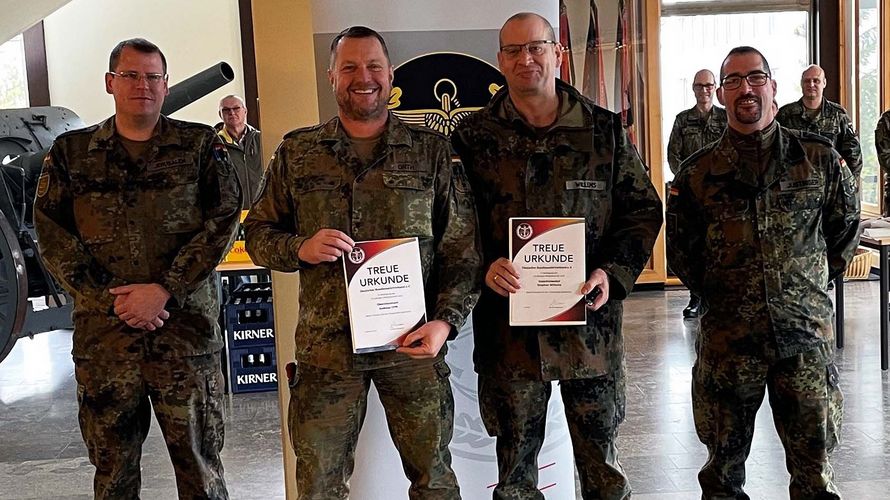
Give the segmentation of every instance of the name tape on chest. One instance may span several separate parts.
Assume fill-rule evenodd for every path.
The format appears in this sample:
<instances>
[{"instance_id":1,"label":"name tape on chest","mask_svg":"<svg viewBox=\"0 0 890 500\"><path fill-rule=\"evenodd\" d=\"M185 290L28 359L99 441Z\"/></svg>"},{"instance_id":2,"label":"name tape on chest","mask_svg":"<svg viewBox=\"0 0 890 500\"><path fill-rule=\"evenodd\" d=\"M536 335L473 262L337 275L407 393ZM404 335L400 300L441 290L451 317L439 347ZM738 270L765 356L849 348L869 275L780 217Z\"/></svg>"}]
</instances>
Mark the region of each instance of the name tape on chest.
<instances>
[{"instance_id":1,"label":"name tape on chest","mask_svg":"<svg viewBox=\"0 0 890 500\"><path fill-rule=\"evenodd\" d=\"M383 170L391 172L417 172L425 170L415 163L392 163L384 166Z\"/></svg>"},{"instance_id":2,"label":"name tape on chest","mask_svg":"<svg viewBox=\"0 0 890 500\"><path fill-rule=\"evenodd\" d=\"M171 168L184 166L190 164L189 159L185 158L175 158L173 159L161 160L150 163L146 168L148 173L164 170Z\"/></svg>"},{"instance_id":3,"label":"name tape on chest","mask_svg":"<svg viewBox=\"0 0 890 500\"><path fill-rule=\"evenodd\" d=\"M606 185L606 181L594 180L570 180L566 182L565 190L588 190L601 191L605 190Z\"/></svg>"},{"instance_id":4,"label":"name tape on chest","mask_svg":"<svg viewBox=\"0 0 890 500\"><path fill-rule=\"evenodd\" d=\"M780 187L781 191L789 191L802 190L821 187L821 183L820 179L816 178L811 179L780 181Z\"/></svg>"}]
</instances>

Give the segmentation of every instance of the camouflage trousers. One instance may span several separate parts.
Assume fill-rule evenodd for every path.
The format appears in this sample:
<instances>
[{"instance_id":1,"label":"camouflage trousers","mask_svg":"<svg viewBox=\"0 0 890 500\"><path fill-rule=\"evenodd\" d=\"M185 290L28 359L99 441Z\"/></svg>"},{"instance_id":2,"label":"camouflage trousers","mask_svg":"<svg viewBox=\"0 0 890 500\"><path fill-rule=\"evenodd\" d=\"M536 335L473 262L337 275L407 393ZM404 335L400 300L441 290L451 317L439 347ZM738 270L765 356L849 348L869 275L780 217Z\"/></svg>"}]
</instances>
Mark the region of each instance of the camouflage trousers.
<instances>
[{"instance_id":1,"label":"camouflage trousers","mask_svg":"<svg viewBox=\"0 0 890 500\"><path fill-rule=\"evenodd\" d=\"M833 481L833 471L829 461L829 454L838 442L842 412L843 397L838 385L837 371L832 361L830 347L816 348L791 358L768 360L763 356L701 351L693 368L692 394L694 418L698 437L707 447L710 456L698 475L703 499L749 499L743 488L745 481L745 462L750 450L754 431L755 417L767 391L776 429L785 450L787 468L791 476L789 491L791 499L839 499L840 495Z\"/></svg>"},{"instance_id":2,"label":"camouflage trousers","mask_svg":"<svg viewBox=\"0 0 890 500\"><path fill-rule=\"evenodd\" d=\"M224 440L224 386L219 353L202 356L134 361L126 359L75 359L80 428L92 463L95 467L94 492L96 499L139 499L141 485L140 462L143 443L149 431L152 407L163 434L175 473L178 493L181 499L228 499L220 454Z\"/></svg>"},{"instance_id":3,"label":"camouflage trousers","mask_svg":"<svg viewBox=\"0 0 890 500\"><path fill-rule=\"evenodd\" d=\"M537 456L544 442L547 411L552 385L550 381L509 380L479 375L478 390L481 414L488 433L496 439L496 450L498 465L498 483L493 492L494 500L513 500L544 499L544 495L538 490L538 471ZM630 497L631 489L618 459L618 452L615 442L620 422L625 418L625 378L622 371L616 374L590 379L563 380L559 384L574 452L575 463L580 477L583 498L587 500L600 499L624 499Z\"/></svg>"},{"instance_id":4,"label":"camouflage trousers","mask_svg":"<svg viewBox=\"0 0 890 500\"><path fill-rule=\"evenodd\" d=\"M372 380L381 400L391 436L398 451L405 474L411 484L407 493L410 499L460 499L460 493L456 477L451 467L451 456L448 446L452 438L454 417L454 404L449 377L450 369L443 359L426 361L413 361L392 367L363 371L330 370L300 363L290 383L291 391L288 412L288 422L291 440L296 456L297 495L299 499L347 499L349 492L348 482L353 472L356 443L366 414L367 395Z\"/></svg>"}]
</instances>

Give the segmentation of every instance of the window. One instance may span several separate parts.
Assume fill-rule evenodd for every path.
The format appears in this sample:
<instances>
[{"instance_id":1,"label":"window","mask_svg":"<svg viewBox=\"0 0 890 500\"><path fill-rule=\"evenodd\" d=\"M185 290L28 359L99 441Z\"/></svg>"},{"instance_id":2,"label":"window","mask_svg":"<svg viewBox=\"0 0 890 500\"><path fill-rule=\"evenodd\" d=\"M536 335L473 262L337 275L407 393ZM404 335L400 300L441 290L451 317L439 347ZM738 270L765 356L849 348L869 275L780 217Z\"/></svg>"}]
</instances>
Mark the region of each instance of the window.
<instances>
[{"instance_id":1,"label":"window","mask_svg":"<svg viewBox=\"0 0 890 500\"><path fill-rule=\"evenodd\" d=\"M29 106L28 86L25 60L23 36L20 34L0 46L0 75L4 75L0 80L0 109L9 108L20 108Z\"/></svg>"},{"instance_id":2,"label":"window","mask_svg":"<svg viewBox=\"0 0 890 500\"><path fill-rule=\"evenodd\" d=\"M800 2L749 2L695 0L682 2L664 0L661 21L661 82L663 150L666 150L674 120L677 114L696 105L692 89L692 79L699 69L710 69L719 81L720 65L730 49L742 45L750 45L761 51L770 63L773 78L777 83L777 102L780 106L797 100L801 96L800 75L809 62L808 48L810 44L809 13ZM673 178L665 156L663 168L666 181ZM714 104L719 105L715 93ZM758 9L764 12L753 12Z\"/></svg>"},{"instance_id":3,"label":"window","mask_svg":"<svg viewBox=\"0 0 890 500\"><path fill-rule=\"evenodd\" d=\"M874 130L884 108L882 101L882 86L887 84L886 75L882 82L881 63L881 39L889 34L881 32L881 16L887 16L886 7L876 0L856 0L849 2L852 12L848 12L853 22L848 34L856 34L849 45L852 52L852 83L853 91L850 96L850 109L860 137L863 161L863 167L861 177L861 196L863 213L880 214L882 185L874 139Z\"/></svg>"}]
</instances>

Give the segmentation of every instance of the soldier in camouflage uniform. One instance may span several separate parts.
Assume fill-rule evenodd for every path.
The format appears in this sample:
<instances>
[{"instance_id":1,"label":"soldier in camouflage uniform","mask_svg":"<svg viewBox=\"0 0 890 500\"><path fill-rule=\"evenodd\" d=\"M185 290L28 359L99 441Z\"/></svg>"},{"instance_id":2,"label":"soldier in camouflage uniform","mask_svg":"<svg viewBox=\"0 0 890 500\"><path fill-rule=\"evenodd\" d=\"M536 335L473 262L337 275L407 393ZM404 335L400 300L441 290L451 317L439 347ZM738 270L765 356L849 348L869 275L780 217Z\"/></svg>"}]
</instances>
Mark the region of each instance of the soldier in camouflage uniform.
<instances>
[{"instance_id":1,"label":"soldier in camouflage uniform","mask_svg":"<svg viewBox=\"0 0 890 500\"><path fill-rule=\"evenodd\" d=\"M706 68L695 73L692 88L697 101L695 106L678 114L675 119L668 144L667 151L668 162L672 172L676 175L679 169L681 162L703 147L716 141L722 136L726 128L727 119L725 110L718 106L713 106L713 93L716 87L714 74Z\"/></svg>"},{"instance_id":2,"label":"soldier in camouflage uniform","mask_svg":"<svg viewBox=\"0 0 890 500\"><path fill-rule=\"evenodd\" d=\"M802 98L796 102L787 104L780 108L776 118L783 127L819 134L826 138L841 156L854 176L858 178L862 168L862 158L859 138L848 115L842 106L823 97L826 81L824 71L818 65L810 65L801 75Z\"/></svg>"},{"instance_id":3,"label":"soldier in camouflage uniform","mask_svg":"<svg viewBox=\"0 0 890 500\"><path fill-rule=\"evenodd\" d=\"M240 189L222 144L211 127L166 118L159 113L167 91L166 61L158 48L146 40L134 39L119 43L111 55L105 89L114 96L116 114L101 124L58 136L46 158L38 186L34 212L42 257L52 274L74 298L73 352L81 429L95 472L94 487L96 499L128 499L140 497L140 450L149 430L152 407L164 434L174 468L180 498L228 499L220 455L224 433L223 384L219 353L223 342L218 324L219 304L214 270L232 242L240 208Z\"/></svg>"},{"instance_id":4,"label":"soldier in camouflage uniform","mask_svg":"<svg viewBox=\"0 0 890 500\"><path fill-rule=\"evenodd\" d=\"M552 381L559 381L584 498L620 499L630 497L631 489L617 457L616 435L625 413L624 345L621 330L622 304L649 257L662 221L662 206L645 168L616 114L598 107L555 76L563 55L547 20L535 14L523 13L511 17L501 29L498 62L507 82L484 109L464 120L451 140L466 167L477 203L483 247L486 286L474 312L475 368L478 374L481 414L488 433L495 437L499 474L494 499L539 499L537 455L542 446ZM507 297L521 286L522 279L508 259L508 218L529 216L578 217L586 218L586 267L590 275L581 292L587 293L598 287L601 293L589 309L586 326L509 327Z\"/></svg>"},{"instance_id":5,"label":"soldier in camouflage uniform","mask_svg":"<svg viewBox=\"0 0 890 500\"><path fill-rule=\"evenodd\" d=\"M439 134L404 124L386 110L394 74L384 42L378 33L366 27L352 27L340 33L332 42L329 75L339 106L338 116L320 125L288 133L272 159L262 193L245 220L247 250L256 263L282 272L300 271L300 320L295 334L297 366L292 378L288 425L297 460L297 491L300 499L347 498L354 465L354 450L365 412L368 386L373 381L382 401L392 437L411 485L408 492L411 499L456 499L460 496L448 446L452 436L454 407L444 342L454 337L477 300L481 261L476 219L468 184L459 167L452 164L448 142ZM407 335L398 351L352 354L343 269L338 259L352 249L354 241L415 236L419 239L429 322Z\"/></svg>"},{"instance_id":6,"label":"soldier in camouflage uniform","mask_svg":"<svg viewBox=\"0 0 890 500\"><path fill-rule=\"evenodd\" d=\"M881 116L876 127L875 134L875 145L877 152L881 178L883 179L884 190L883 191L883 205L882 210L885 217L890 216L890 109Z\"/></svg>"},{"instance_id":7,"label":"soldier in camouflage uniform","mask_svg":"<svg viewBox=\"0 0 890 500\"><path fill-rule=\"evenodd\" d=\"M713 106L713 94L716 86L714 74L705 68L695 74L692 88L697 101L695 106L678 114L675 119L668 144L667 151L668 162L672 172L676 175L679 169L681 162L703 147L720 139L726 128L726 111L722 108ZM701 313L701 299L690 291L690 300L683 312L684 318L697 318Z\"/></svg>"},{"instance_id":8,"label":"soldier in camouflage uniform","mask_svg":"<svg viewBox=\"0 0 890 500\"><path fill-rule=\"evenodd\" d=\"M830 406L842 404L837 371L832 358L832 304L826 290L828 281L842 274L858 243L859 207L855 178L828 141L819 135L789 130L775 122L772 104L776 90L767 61L752 47L739 47L730 51L722 66L718 99L727 108L729 129L721 141L703 149L685 161L673 183L668 203L669 263L688 288L701 295L708 308L701 321L692 386L694 418L698 435L710 454L699 475L704 499L745 499L745 462L750 449L756 416L767 387L775 425L786 452L791 499L840 499L828 457L836 443L840 414Z\"/></svg>"}]
</instances>

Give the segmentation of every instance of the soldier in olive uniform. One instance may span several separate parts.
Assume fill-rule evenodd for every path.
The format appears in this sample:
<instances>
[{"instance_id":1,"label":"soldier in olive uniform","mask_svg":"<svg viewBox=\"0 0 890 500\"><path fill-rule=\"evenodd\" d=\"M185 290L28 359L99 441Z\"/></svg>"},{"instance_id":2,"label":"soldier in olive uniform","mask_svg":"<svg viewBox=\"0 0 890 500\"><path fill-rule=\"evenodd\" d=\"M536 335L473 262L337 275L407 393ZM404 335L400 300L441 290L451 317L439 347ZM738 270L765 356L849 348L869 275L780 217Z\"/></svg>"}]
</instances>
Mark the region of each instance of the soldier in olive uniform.
<instances>
[{"instance_id":1,"label":"soldier in olive uniform","mask_svg":"<svg viewBox=\"0 0 890 500\"><path fill-rule=\"evenodd\" d=\"M672 185L668 205L669 263L684 283L704 299L709 309L702 317L692 384L694 418L698 435L710 454L699 475L704 499L745 499L745 461L750 450L756 415L767 389L776 428L786 452L791 499L839 498L828 456L836 443L840 412L830 408L842 402L833 355L832 304L826 290L828 281L842 274L858 243L859 207L855 178L830 143L821 136L786 129L775 121L771 106L777 89L764 56L751 46L732 49L722 65L718 99L727 108L729 129L722 139L687 159Z\"/></svg>"},{"instance_id":2,"label":"soldier in olive uniform","mask_svg":"<svg viewBox=\"0 0 890 500\"><path fill-rule=\"evenodd\" d=\"M713 94L716 88L715 78L712 72L706 69L702 69L695 74L692 87L696 100L695 106L678 114L673 125L667 149L668 162L672 172L676 175L679 169L681 162L703 147L717 141L724 133L727 121L726 112L723 108L713 105Z\"/></svg>"},{"instance_id":3,"label":"soldier in olive uniform","mask_svg":"<svg viewBox=\"0 0 890 500\"><path fill-rule=\"evenodd\" d=\"M878 122L875 132L875 145L877 152L881 178L883 179L884 190L883 191L883 216L887 217L890 216L890 109L881 116Z\"/></svg>"},{"instance_id":4,"label":"soldier in olive uniform","mask_svg":"<svg viewBox=\"0 0 890 500\"><path fill-rule=\"evenodd\" d=\"M139 498L141 446L149 430L152 407L163 432L174 468L180 498L227 499L220 453L223 443L223 384L219 351L224 346L218 324L219 304L214 270L233 240L240 206L240 190L224 147L211 127L169 119L159 114L167 91L166 59L155 45L140 38L120 42L111 54L109 72L105 75L106 91L114 96L116 114L101 124L59 136L46 157L35 202L35 222L44 263L74 299L73 349L81 431L95 469L94 489L96 499Z\"/></svg>"},{"instance_id":5,"label":"soldier in olive uniform","mask_svg":"<svg viewBox=\"0 0 890 500\"><path fill-rule=\"evenodd\" d=\"M297 366L291 385L288 425L297 460L297 487L299 498L314 499L347 498L355 448L364 415L369 384L373 381L381 399L392 436L411 485L408 492L411 499L456 499L460 496L448 446L452 436L454 411L448 366L444 359L446 339L454 338L478 298L481 259L474 209L468 185L459 167L452 164L449 145L442 135L404 124L386 110L394 74L383 38L376 32L366 27L352 27L340 33L332 43L329 76L338 104L338 116L321 125L289 132L273 157L261 195L245 221L247 250L256 263L282 272L300 271L300 320L295 334ZM338 259L353 248L354 241L416 236L419 240L429 322L407 335L398 351L352 354L343 269Z\"/></svg>"},{"instance_id":6,"label":"soldier in olive uniform","mask_svg":"<svg viewBox=\"0 0 890 500\"><path fill-rule=\"evenodd\" d=\"M667 149L668 162L672 172L676 175L679 169L681 162L703 147L720 139L726 128L726 111L718 106L713 106L713 94L716 87L715 78L712 72L706 69L702 69L695 74L692 88L697 101L695 106L678 114L673 125ZM690 291L690 300L683 312L683 316L687 318L697 318L701 313L701 299Z\"/></svg>"},{"instance_id":7,"label":"soldier in olive uniform","mask_svg":"<svg viewBox=\"0 0 890 500\"><path fill-rule=\"evenodd\" d=\"M616 114L596 106L555 76L563 55L548 21L537 14L521 13L509 18L501 29L498 62L507 83L481 111L465 119L451 139L465 166L476 198L483 243L485 289L474 312L475 368L478 373L480 406L486 430L495 438L499 473L494 499L539 499L537 457L544 439L547 408L553 380L559 382L584 498L620 499L629 497L631 489L617 457L616 435L625 413L624 343L621 330L622 304L650 255L662 221L662 206L645 168ZM509 327L507 296L522 287L523 279L508 259L508 218L529 216L582 217L586 219L586 268L590 275L580 292L601 291L590 307L586 326Z\"/></svg>"},{"instance_id":8,"label":"soldier in olive uniform","mask_svg":"<svg viewBox=\"0 0 890 500\"><path fill-rule=\"evenodd\" d=\"M776 118L783 127L817 134L826 138L841 156L854 176L859 177L862 167L862 159L859 138L847 113L842 106L823 97L826 81L824 71L818 65L810 65L801 75L802 98L796 102L787 104L780 108Z\"/></svg>"}]
</instances>

